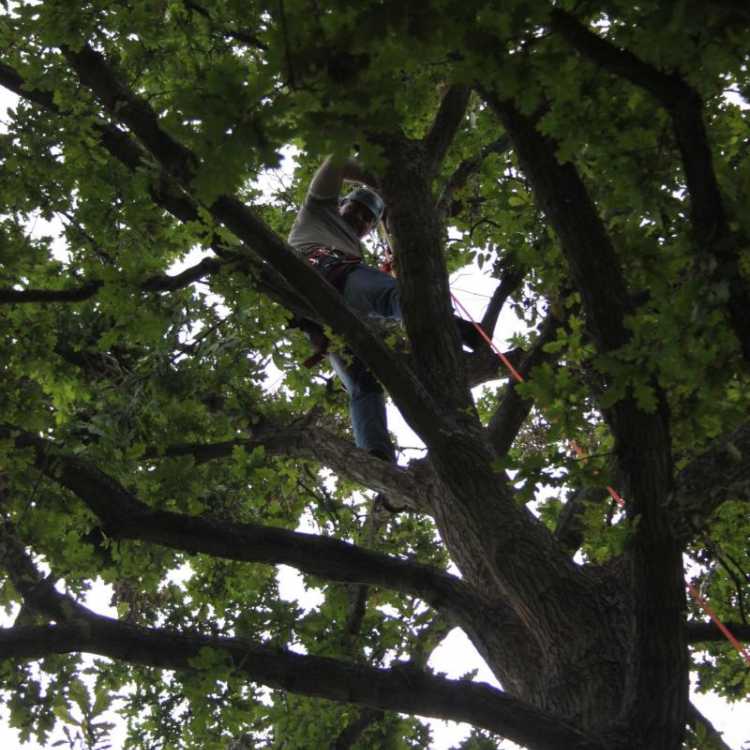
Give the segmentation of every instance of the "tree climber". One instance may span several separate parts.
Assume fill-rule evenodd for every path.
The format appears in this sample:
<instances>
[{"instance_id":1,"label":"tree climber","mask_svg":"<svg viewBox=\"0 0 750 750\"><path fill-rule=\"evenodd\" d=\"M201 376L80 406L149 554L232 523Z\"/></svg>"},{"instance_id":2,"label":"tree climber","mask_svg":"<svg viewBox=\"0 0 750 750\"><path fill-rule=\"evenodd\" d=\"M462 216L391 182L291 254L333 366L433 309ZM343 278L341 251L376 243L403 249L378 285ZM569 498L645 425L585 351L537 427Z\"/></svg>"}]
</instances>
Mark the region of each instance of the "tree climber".
<instances>
[{"instance_id":1,"label":"tree climber","mask_svg":"<svg viewBox=\"0 0 750 750\"><path fill-rule=\"evenodd\" d=\"M377 187L377 180L366 172L356 160L328 157L315 173L288 237L288 243L299 252L341 293L348 304L361 315L401 321L402 317L397 282L392 276L364 264L361 240L375 228L383 216L385 206L381 196L369 187L358 187L340 198L343 181L357 181L373 187ZM328 359L350 396L350 416L356 445L389 462L395 462L394 448L388 433L383 389L364 363L356 357L347 360L335 353L328 353ZM481 345L481 338L471 324L456 317L465 344L473 349Z\"/></svg>"}]
</instances>

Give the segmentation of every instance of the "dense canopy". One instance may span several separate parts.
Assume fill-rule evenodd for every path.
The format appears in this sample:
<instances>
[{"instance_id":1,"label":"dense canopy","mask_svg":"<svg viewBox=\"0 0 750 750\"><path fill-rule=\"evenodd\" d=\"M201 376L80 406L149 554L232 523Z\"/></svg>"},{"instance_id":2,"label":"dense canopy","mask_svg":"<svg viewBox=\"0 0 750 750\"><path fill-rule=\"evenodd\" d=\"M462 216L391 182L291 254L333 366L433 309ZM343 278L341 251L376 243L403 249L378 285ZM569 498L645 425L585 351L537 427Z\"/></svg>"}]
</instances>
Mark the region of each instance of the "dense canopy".
<instances>
[{"instance_id":1,"label":"dense canopy","mask_svg":"<svg viewBox=\"0 0 750 750\"><path fill-rule=\"evenodd\" d=\"M4 2L0 17L0 84L18 97L0 132L0 593L10 621L0 632L0 682L14 727L42 743L64 727L71 747L104 748L110 707L126 722L129 748L429 748L431 732L421 716L473 724L465 750L497 748L504 737L533 750L670 750L727 746L688 700L689 673L731 702L750 692L749 666L684 591L688 579L740 640L750 635L750 416L750 114L750 12L744 0L508 0L502 3L471 0L133 0ZM328 154L355 155L380 180L404 313L404 330L388 336L359 317L284 241L315 167ZM322 323L335 343L365 360L426 448L391 466L353 446L345 395L326 366L300 367L310 350L292 317ZM522 333L502 343L525 382L516 384L491 351L463 352L451 320L449 276L463 269L497 280L481 324L491 334L503 309L515 312ZM427 666L432 650L456 627L463 629L502 687L446 678ZM320 603L305 609L280 593L277 569L295 567ZM86 596L109 585L116 618L92 611ZM624 510L613 504L607 485L624 498Z\"/></svg>"}]
</instances>

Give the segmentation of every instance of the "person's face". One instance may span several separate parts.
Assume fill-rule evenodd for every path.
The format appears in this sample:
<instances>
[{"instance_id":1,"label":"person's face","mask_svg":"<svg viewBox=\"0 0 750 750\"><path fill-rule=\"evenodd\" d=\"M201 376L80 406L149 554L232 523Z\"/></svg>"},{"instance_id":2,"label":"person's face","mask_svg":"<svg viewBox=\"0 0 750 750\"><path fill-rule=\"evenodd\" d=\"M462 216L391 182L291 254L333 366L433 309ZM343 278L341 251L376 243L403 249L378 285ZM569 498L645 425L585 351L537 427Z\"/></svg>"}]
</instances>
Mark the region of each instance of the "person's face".
<instances>
[{"instance_id":1,"label":"person's face","mask_svg":"<svg viewBox=\"0 0 750 750\"><path fill-rule=\"evenodd\" d=\"M352 228L359 237L363 237L371 231L375 225L375 218L368 208L358 201L346 200L340 205L339 212L341 216Z\"/></svg>"}]
</instances>

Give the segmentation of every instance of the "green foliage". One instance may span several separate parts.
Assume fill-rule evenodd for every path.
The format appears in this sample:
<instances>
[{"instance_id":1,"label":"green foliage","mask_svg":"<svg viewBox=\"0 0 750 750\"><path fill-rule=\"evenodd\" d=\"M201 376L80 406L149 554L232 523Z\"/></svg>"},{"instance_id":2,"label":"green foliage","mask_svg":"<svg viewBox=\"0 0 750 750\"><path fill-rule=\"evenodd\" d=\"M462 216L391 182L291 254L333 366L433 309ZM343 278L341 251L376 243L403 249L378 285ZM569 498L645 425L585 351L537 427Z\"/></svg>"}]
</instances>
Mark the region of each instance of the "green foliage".
<instances>
[{"instance_id":1,"label":"green foliage","mask_svg":"<svg viewBox=\"0 0 750 750\"><path fill-rule=\"evenodd\" d=\"M481 730L473 729L469 737L463 741L460 745L454 747L450 750L496 750L499 746L498 741L489 734Z\"/></svg>"},{"instance_id":2,"label":"green foliage","mask_svg":"<svg viewBox=\"0 0 750 750\"><path fill-rule=\"evenodd\" d=\"M691 554L701 566L699 574L693 577L693 582L722 619L728 621L738 618L744 621L750 608L750 598L747 587L748 572L750 568L750 551L747 544L747 534L744 526L747 519L746 507L741 502L725 503L714 516L709 531L691 550ZM744 701L750 689L750 676L736 657L736 651L726 641L703 645L696 654L698 689L702 691L714 691L730 702ZM690 613L696 618L700 618L703 613L693 604Z\"/></svg>"},{"instance_id":3,"label":"green foliage","mask_svg":"<svg viewBox=\"0 0 750 750\"><path fill-rule=\"evenodd\" d=\"M21 100L6 116L0 136L0 288L69 292L100 281L96 294L73 303L0 305L0 427L21 428L100 468L152 508L225 521L311 531L447 570L451 561L431 519L415 514L389 516L374 535L368 518L372 502L355 483L309 462L277 456L253 440L255 432L274 419L289 426L321 411L329 429L350 440L346 398L326 370L302 370L308 344L288 326L289 312L259 292L252 273L231 254L237 239L208 220L206 208L221 194L238 193L273 230L285 237L315 167L327 152L349 153L354 145L375 170L387 167L382 144L395 134L425 137L448 84L490 85L515 102L555 144L558 159L578 168L614 245L633 302L626 346L597 355L556 236L513 151L495 148L452 194L445 227L447 268L499 277L511 266L527 273L507 303L524 329L515 342L530 349L550 309L563 323L544 349L547 359L516 392L535 405L509 454L495 465L512 476L519 503L530 504L552 531L571 492L612 482L614 443L605 411L628 398L643 412L669 411L677 469L745 420L750 410L748 375L726 317L727 282L705 281L717 260L696 253L684 174L668 116L645 91L588 63L546 28L546 3L384 0L151 2L45 0L4 4L0 24L3 61L23 72L30 88L51 93L56 112ZM107 584L117 616L126 623L231 637L381 667L409 659L423 666L449 627L419 600L387 590L371 590L358 628L350 628L357 588L306 576L299 601L282 598L275 569L116 539L73 494L45 477L32 452L0 439L0 511L29 549L80 599ZM0 686L21 741L49 742L57 725L69 747L103 748L114 708L128 723L128 747L186 748L269 747L287 750L331 746L363 710L252 685L213 651L206 650L182 673L62 656L45 658L33 666L1 664ZM748 110L725 99L726 90L749 97L747 27L734 22L724 3L580 2L557 2L597 25L599 34L664 70L677 70L696 88L704 104L714 164L732 229L743 241L740 263L745 282L750 276L750 151ZM178 222L152 200L164 186L151 159L132 172L102 147L103 111L71 72L60 49L88 43L110 60L123 80L157 112L161 128L193 151L199 163L190 190L202 221ZM750 617L747 504L729 502L713 518L707 535L688 551L701 564L695 580L724 619ZM475 93L432 185L437 198L456 170L503 135L493 113ZM626 550L632 531L603 493L582 507L585 561L604 565ZM739 701L750 692L749 675L725 643L692 654L700 687ZM429 748L432 737L423 722L393 713L377 717L365 726L354 748ZM148 280L181 271L208 256L216 232L228 245L227 266L173 292L149 291ZM40 624L8 579L1 580L0 607L21 624ZM220 443L246 438L218 460L200 461L175 446ZM508 388L493 383L477 398L477 411L487 425ZM499 743L476 729L456 750L489 750ZM574 456L572 438L590 457ZM693 746L705 741L696 728Z\"/></svg>"}]
</instances>

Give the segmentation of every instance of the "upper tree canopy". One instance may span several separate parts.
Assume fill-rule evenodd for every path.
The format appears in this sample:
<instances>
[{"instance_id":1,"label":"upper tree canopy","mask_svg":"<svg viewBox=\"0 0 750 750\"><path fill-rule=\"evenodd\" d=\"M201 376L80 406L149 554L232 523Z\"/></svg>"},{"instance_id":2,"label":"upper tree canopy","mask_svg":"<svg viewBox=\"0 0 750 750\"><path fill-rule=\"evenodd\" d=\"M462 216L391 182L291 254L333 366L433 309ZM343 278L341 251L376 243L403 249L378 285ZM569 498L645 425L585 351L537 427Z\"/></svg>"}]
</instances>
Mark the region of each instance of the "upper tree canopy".
<instances>
[{"instance_id":1,"label":"upper tree canopy","mask_svg":"<svg viewBox=\"0 0 750 750\"><path fill-rule=\"evenodd\" d=\"M503 736L534 749L723 747L687 699L688 672L732 701L750 690L747 666L685 594L684 554L699 564L689 575L738 636L748 638L749 582L750 155L747 112L750 13L742 0L611 2L342 0L5 2L0 22L0 84L20 97L0 136L0 480L2 603L16 620L0 632L1 677L13 724L42 742L59 722L91 748L104 743L101 715L110 704L128 721L131 747L428 748L430 731L417 716L438 716L475 725L465 748L495 748ZM314 169L326 154L355 154L380 181L396 256L408 346L383 341L283 242ZM302 370L307 344L288 324L292 314L317 320L370 366L426 447L424 457L396 469L354 448L343 394L326 369ZM475 266L498 283L482 324L491 331L503 306L512 307L528 331L513 342L524 385L513 384L490 352L462 353L450 316L449 272ZM457 625L468 635L504 689L446 679L425 667L433 648ZM322 597L308 612L278 596L277 564L295 567ZM84 602L96 582L111 585L117 618L95 614ZM267 187L284 154L294 154L296 170ZM372 506L374 491L405 511L394 515ZM625 497L625 512L612 508L607 483ZM580 461L568 447L573 438L590 457ZM475 404L469 388L493 381Z\"/></svg>"}]
</instances>

